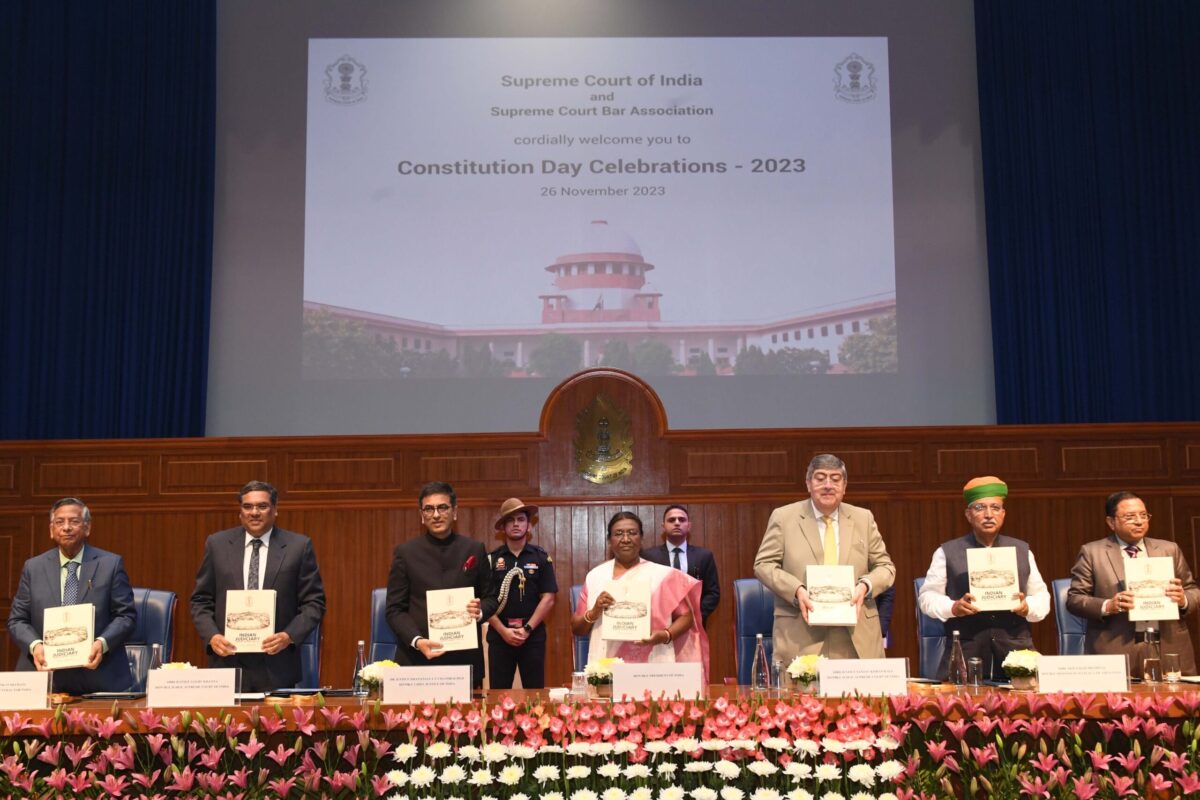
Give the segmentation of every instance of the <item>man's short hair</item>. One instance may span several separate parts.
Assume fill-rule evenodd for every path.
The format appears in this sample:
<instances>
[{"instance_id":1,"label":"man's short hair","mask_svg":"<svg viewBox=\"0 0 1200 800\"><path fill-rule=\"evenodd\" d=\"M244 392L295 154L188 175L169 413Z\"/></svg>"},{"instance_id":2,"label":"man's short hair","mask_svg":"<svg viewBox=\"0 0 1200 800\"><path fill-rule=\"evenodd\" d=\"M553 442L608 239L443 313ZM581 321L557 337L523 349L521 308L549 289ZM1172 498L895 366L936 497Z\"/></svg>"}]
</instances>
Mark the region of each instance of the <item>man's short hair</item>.
<instances>
[{"instance_id":1,"label":"man's short hair","mask_svg":"<svg viewBox=\"0 0 1200 800\"><path fill-rule=\"evenodd\" d=\"M662 517L664 521L669 513L673 510L677 509L682 511L690 519L690 512L684 505L678 504L672 504L667 506L663 513Z\"/></svg>"},{"instance_id":2,"label":"man's short hair","mask_svg":"<svg viewBox=\"0 0 1200 800\"><path fill-rule=\"evenodd\" d=\"M425 498L431 495L440 494L444 494L450 496L450 503L452 507L457 507L457 499L456 494L451 485L445 482L434 481L425 484L420 491L418 499L418 506L422 505Z\"/></svg>"},{"instance_id":3,"label":"man's short hair","mask_svg":"<svg viewBox=\"0 0 1200 800\"><path fill-rule=\"evenodd\" d=\"M845 463L837 456L830 454L818 454L812 458L808 466L805 479L806 483L811 480L814 472L819 469L824 470L836 470L841 472L844 480L848 480L848 473Z\"/></svg>"},{"instance_id":4,"label":"man's short hair","mask_svg":"<svg viewBox=\"0 0 1200 800\"><path fill-rule=\"evenodd\" d=\"M1110 494L1106 499L1105 505L1106 517L1115 517L1117 508L1121 502L1131 499L1135 499L1142 500L1140 496L1131 491L1126 490L1122 490Z\"/></svg>"},{"instance_id":5,"label":"man's short hair","mask_svg":"<svg viewBox=\"0 0 1200 800\"><path fill-rule=\"evenodd\" d=\"M91 519L90 510L82 500L74 497L65 497L54 502L49 513L50 520L53 521L55 513L59 508L68 505L74 505L79 506L82 510L82 519L85 525L90 525Z\"/></svg>"},{"instance_id":6,"label":"man's short hair","mask_svg":"<svg viewBox=\"0 0 1200 800\"><path fill-rule=\"evenodd\" d=\"M644 527L641 518L635 513L631 511L621 511L614 514L608 522L607 531L608 538L611 538L613 528L616 523L623 520L631 520L637 523L639 535L644 536Z\"/></svg>"},{"instance_id":7,"label":"man's short hair","mask_svg":"<svg viewBox=\"0 0 1200 800\"><path fill-rule=\"evenodd\" d=\"M242 487L239 493L239 500L242 500L247 494L260 491L268 493L271 505L273 506L277 505L278 491L274 486L266 482L260 481L250 481Z\"/></svg>"}]
</instances>

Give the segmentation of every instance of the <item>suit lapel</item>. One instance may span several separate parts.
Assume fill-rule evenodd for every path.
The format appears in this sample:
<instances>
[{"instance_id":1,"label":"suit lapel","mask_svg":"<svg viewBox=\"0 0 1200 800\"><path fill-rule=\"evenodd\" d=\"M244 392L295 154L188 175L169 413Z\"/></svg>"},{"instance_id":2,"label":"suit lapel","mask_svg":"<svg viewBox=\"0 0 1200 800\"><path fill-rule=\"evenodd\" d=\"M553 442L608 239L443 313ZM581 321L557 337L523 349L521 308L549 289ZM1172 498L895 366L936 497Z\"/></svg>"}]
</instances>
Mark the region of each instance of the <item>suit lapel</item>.
<instances>
[{"instance_id":1,"label":"suit lapel","mask_svg":"<svg viewBox=\"0 0 1200 800\"><path fill-rule=\"evenodd\" d=\"M266 589L273 588L281 564L285 556L286 540L277 527L272 534L270 545L267 549L267 557L265 571L259 588Z\"/></svg>"},{"instance_id":2,"label":"suit lapel","mask_svg":"<svg viewBox=\"0 0 1200 800\"><path fill-rule=\"evenodd\" d=\"M1119 585L1124 588L1125 586L1125 580L1124 559L1121 552L1122 548L1111 536L1106 542L1105 553L1108 559L1110 567Z\"/></svg>"},{"instance_id":3,"label":"suit lapel","mask_svg":"<svg viewBox=\"0 0 1200 800\"><path fill-rule=\"evenodd\" d=\"M823 534L816 518L812 517L813 511L811 502L805 501L801 506L799 517L799 526L802 536L807 542L813 554L813 561L818 564L823 563Z\"/></svg>"},{"instance_id":4,"label":"suit lapel","mask_svg":"<svg viewBox=\"0 0 1200 800\"><path fill-rule=\"evenodd\" d=\"M93 548L85 546L83 552L83 562L78 579L79 582L78 603L90 602L87 599L93 585L93 581L97 568L98 557Z\"/></svg>"},{"instance_id":5,"label":"suit lapel","mask_svg":"<svg viewBox=\"0 0 1200 800\"><path fill-rule=\"evenodd\" d=\"M59 561L59 554L57 549L47 552L43 559L41 569L49 596L54 598L55 605L61 605L62 595L61 567Z\"/></svg>"},{"instance_id":6,"label":"suit lapel","mask_svg":"<svg viewBox=\"0 0 1200 800\"><path fill-rule=\"evenodd\" d=\"M839 554L838 563L842 565L850 564L850 554L855 533L855 522L852 514L847 509L845 505L840 505L838 511L838 542Z\"/></svg>"}]
</instances>

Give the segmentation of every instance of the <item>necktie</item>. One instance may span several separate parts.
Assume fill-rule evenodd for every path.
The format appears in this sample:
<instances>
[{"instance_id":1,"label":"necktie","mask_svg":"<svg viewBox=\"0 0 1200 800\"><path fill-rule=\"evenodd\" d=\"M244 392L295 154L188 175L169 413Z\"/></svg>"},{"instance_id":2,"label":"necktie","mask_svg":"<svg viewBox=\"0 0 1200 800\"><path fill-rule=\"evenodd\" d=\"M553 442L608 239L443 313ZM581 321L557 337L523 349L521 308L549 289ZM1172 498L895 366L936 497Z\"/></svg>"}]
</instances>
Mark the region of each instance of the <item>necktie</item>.
<instances>
[{"instance_id":1,"label":"necktie","mask_svg":"<svg viewBox=\"0 0 1200 800\"><path fill-rule=\"evenodd\" d=\"M63 605L72 605L77 604L79 583L77 574L78 566L77 562L72 561L66 564L67 570L67 575L63 591Z\"/></svg>"},{"instance_id":2,"label":"necktie","mask_svg":"<svg viewBox=\"0 0 1200 800\"><path fill-rule=\"evenodd\" d=\"M1129 544L1124 547L1124 549L1127 554L1129 558L1137 558L1139 553L1139 548L1133 544Z\"/></svg>"},{"instance_id":3,"label":"necktie","mask_svg":"<svg viewBox=\"0 0 1200 800\"><path fill-rule=\"evenodd\" d=\"M682 551L680 547L674 547L672 553L673 551L672 560L672 566L674 569L681 570L680 556Z\"/></svg>"},{"instance_id":4,"label":"necktie","mask_svg":"<svg viewBox=\"0 0 1200 800\"><path fill-rule=\"evenodd\" d=\"M255 539L251 542L253 548L249 568L249 573L247 583L247 589L252 590L259 590L259 561L261 548L263 544L260 539Z\"/></svg>"},{"instance_id":5,"label":"necktie","mask_svg":"<svg viewBox=\"0 0 1200 800\"><path fill-rule=\"evenodd\" d=\"M821 516L825 523L823 543L824 557L824 565L837 565L838 561L837 542L832 517L828 516Z\"/></svg>"}]
</instances>

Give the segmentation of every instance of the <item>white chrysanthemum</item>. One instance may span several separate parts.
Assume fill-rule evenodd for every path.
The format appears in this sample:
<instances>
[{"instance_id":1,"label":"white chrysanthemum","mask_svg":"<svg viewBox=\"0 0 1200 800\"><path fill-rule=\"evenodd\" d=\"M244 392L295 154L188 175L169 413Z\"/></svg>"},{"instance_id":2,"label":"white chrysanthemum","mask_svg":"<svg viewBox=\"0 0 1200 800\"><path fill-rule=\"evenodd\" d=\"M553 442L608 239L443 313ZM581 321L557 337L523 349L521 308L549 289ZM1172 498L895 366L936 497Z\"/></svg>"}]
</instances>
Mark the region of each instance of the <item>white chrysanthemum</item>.
<instances>
[{"instance_id":1,"label":"white chrysanthemum","mask_svg":"<svg viewBox=\"0 0 1200 800\"><path fill-rule=\"evenodd\" d=\"M409 761L416 756L418 749L415 745L406 742L397 744L392 754L392 760L399 762L405 762Z\"/></svg>"},{"instance_id":2,"label":"white chrysanthemum","mask_svg":"<svg viewBox=\"0 0 1200 800\"><path fill-rule=\"evenodd\" d=\"M715 739L707 739L701 742L700 746L703 751L715 752L729 748L729 744L726 740L714 738Z\"/></svg>"},{"instance_id":3,"label":"white chrysanthemum","mask_svg":"<svg viewBox=\"0 0 1200 800\"><path fill-rule=\"evenodd\" d=\"M828 752L838 754L844 753L847 749L845 743L839 740L834 739L830 737L824 737L821 742L822 747Z\"/></svg>"},{"instance_id":4,"label":"white chrysanthemum","mask_svg":"<svg viewBox=\"0 0 1200 800\"><path fill-rule=\"evenodd\" d=\"M614 750L614 745L607 742L598 742L590 745L590 753L599 757L606 757L612 754Z\"/></svg>"},{"instance_id":5,"label":"white chrysanthemum","mask_svg":"<svg viewBox=\"0 0 1200 800\"><path fill-rule=\"evenodd\" d=\"M498 763L507 760L508 756L507 747L502 744L493 742L484 745L481 749L481 756L485 762L492 763Z\"/></svg>"},{"instance_id":6,"label":"white chrysanthemum","mask_svg":"<svg viewBox=\"0 0 1200 800\"><path fill-rule=\"evenodd\" d=\"M725 786L720 790L719 795L722 800L743 800L745 795L744 791L736 787L730 786Z\"/></svg>"},{"instance_id":7,"label":"white chrysanthemum","mask_svg":"<svg viewBox=\"0 0 1200 800\"><path fill-rule=\"evenodd\" d=\"M638 743L625 739L613 744L612 752L617 755L632 753L638 749Z\"/></svg>"},{"instance_id":8,"label":"white chrysanthemum","mask_svg":"<svg viewBox=\"0 0 1200 800\"><path fill-rule=\"evenodd\" d=\"M898 800L897 795L891 792L886 792L879 795L877 800Z\"/></svg>"},{"instance_id":9,"label":"white chrysanthemum","mask_svg":"<svg viewBox=\"0 0 1200 800\"><path fill-rule=\"evenodd\" d=\"M592 747L590 743L584 742L572 742L567 745L566 749L567 755L579 756L590 755L592 752Z\"/></svg>"},{"instance_id":10,"label":"white chrysanthemum","mask_svg":"<svg viewBox=\"0 0 1200 800\"><path fill-rule=\"evenodd\" d=\"M670 753L673 749L670 743L660 740L653 740L645 743L644 748L647 753L659 755Z\"/></svg>"},{"instance_id":11,"label":"white chrysanthemum","mask_svg":"<svg viewBox=\"0 0 1200 800\"><path fill-rule=\"evenodd\" d=\"M673 742L673 747L677 753L690 753L699 749L700 744L696 739L688 737L682 737Z\"/></svg>"},{"instance_id":12,"label":"white chrysanthemum","mask_svg":"<svg viewBox=\"0 0 1200 800\"><path fill-rule=\"evenodd\" d=\"M423 788L432 784L437 776L435 771L428 766L422 765L413 770L409 779L412 786L419 788Z\"/></svg>"},{"instance_id":13,"label":"white chrysanthemum","mask_svg":"<svg viewBox=\"0 0 1200 800\"><path fill-rule=\"evenodd\" d=\"M799 788L794 789L786 795L787 800L814 800L813 794L806 789L797 787Z\"/></svg>"},{"instance_id":14,"label":"white chrysanthemum","mask_svg":"<svg viewBox=\"0 0 1200 800\"><path fill-rule=\"evenodd\" d=\"M652 773L649 767L644 764L632 764L625 767L623 774L625 778L633 780L645 779L651 777Z\"/></svg>"},{"instance_id":15,"label":"white chrysanthemum","mask_svg":"<svg viewBox=\"0 0 1200 800\"><path fill-rule=\"evenodd\" d=\"M591 774L591 770L589 767L582 765L575 765L567 768L566 773L566 778L569 780L582 780L588 778Z\"/></svg>"},{"instance_id":16,"label":"white chrysanthemum","mask_svg":"<svg viewBox=\"0 0 1200 800\"><path fill-rule=\"evenodd\" d=\"M701 786L696 788L691 791L692 800L717 800L717 795L716 791L710 788Z\"/></svg>"},{"instance_id":17,"label":"white chrysanthemum","mask_svg":"<svg viewBox=\"0 0 1200 800\"><path fill-rule=\"evenodd\" d=\"M406 772L399 770L393 770L386 773L386 776L393 786L400 787L407 785L409 778Z\"/></svg>"},{"instance_id":18,"label":"white chrysanthemum","mask_svg":"<svg viewBox=\"0 0 1200 800\"><path fill-rule=\"evenodd\" d=\"M813 767L806 763L796 761L792 761L784 767L783 772L798 781L808 779L813 773Z\"/></svg>"},{"instance_id":19,"label":"white chrysanthemum","mask_svg":"<svg viewBox=\"0 0 1200 800\"><path fill-rule=\"evenodd\" d=\"M471 763L475 763L479 761L480 757L480 752L479 748L473 745L464 745L459 748L458 753L459 758Z\"/></svg>"},{"instance_id":20,"label":"white chrysanthemum","mask_svg":"<svg viewBox=\"0 0 1200 800\"><path fill-rule=\"evenodd\" d=\"M833 791L829 791L821 795L821 800L845 800L845 797L841 794L837 792Z\"/></svg>"},{"instance_id":21,"label":"white chrysanthemum","mask_svg":"<svg viewBox=\"0 0 1200 800\"><path fill-rule=\"evenodd\" d=\"M659 791L658 800L684 800L686 794L682 787L674 785L670 785ZM631 795L630 800L635 800Z\"/></svg>"},{"instance_id":22,"label":"white chrysanthemum","mask_svg":"<svg viewBox=\"0 0 1200 800\"><path fill-rule=\"evenodd\" d=\"M871 748L873 744L867 740L857 739L844 743L845 748L849 751L861 752Z\"/></svg>"},{"instance_id":23,"label":"white chrysanthemum","mask_svg":"<svg viewBox=\"0 0 1200 800\"><path fill-rule=\"evenodd\" d=\"M790 745L789 740L779 737L767 737L760 743L763 748L776 751L785 751Z\"/></svg>"},{"instance_id":24,"label":"white chrysanthemum","mask_svg":"<svg viewBox=\"0 0 1200 800\"><path fill-rule=\"evenodd\" d=\"M762 760L751 762L747 767L748 770L759 777L767 777L775 775L779 772L779 768L773 763L769 761Z\"/></svg>"},{"instance_id":25,"label":"white chrysanthemum","mask_svg":"<svg viewBox=\"0 0 1200 800\"><path fill-rule=\"evenodd\" d=\"M541 797L541 800L564 800L562 793L557 791L554 791L543 794Z\"/></svg>"},{"instance_id":26,"label":"white chrysanthemum","mask_svg":"<svg viewBox=\"0 0 1200 800\"><path fill-rule=\"evenodd\" d=\"M691 773L707 772L712 770L713 766L711 762L701 761L689 761L684 766L684 771Z\"/></svg>"},{"instance_id":27,"label":"white chrysanthemum","mask_svg":"<svg viewBox=\"0 0 1200 800\"><path fill-rule=\"evenodd\" d=\"M611 787L601 792L601 800L626 800L626 794L624 790L618 787Z\"/></svg>"},{"instance_id":28,"label":"white chrysanthemum","mask_svg":"<svg viewBox=\"0 0 1200 800\"><path fill-rule=\"evenodd\" d=\"M730 747L748 752L755 752L758 748L758 742L753 739L744 738L742 739L736 739L729 742Z\"/></svg>"},{"instance_id":29,"label":"white chrysanthemum","mask_svg":"<svg viewBox=\"0 0 1200 800\"><path fill-rule=\"evenodd\" d=\"M766 788L760 788L755 790L751 796L751 800L780 800L780 794L777 790Z\"/></svg>"},{"instance_id":30,"label":"white chrysanthemum","mask_svg":"<svg viewBox=\"0 0 1200 800\"><path fill-rule=\"evenodd\" d=\"M408 795L397 792L386 799L388 800L411 800Z\"/></svg>"},{"instance_id":31,"label":"white chrysanthemum","mask_svg":"<svg viewBox=\"0 0 1200 800\"><path fill-rule=\"evenodd\" d=\"M884 735L879 737L875 740L875 747L882 751L892 751L898 749L900 743L892 737Z\"/></svg>"},{"instance_id":32,"label":"white chrysanthemum","mask_svg":"<svg viewBox=\"0 0 1200 800\"><path fill-rule=\"evenodd\" d=\"M727 760L716 761L713 767L714 771L722 778L726 780L734 780L741 774L741 768L736 764Z\"/></svg>"},{"instance_id":33,"label":"white chrysanthemum","mask_svg":"<svg viewBox=\"0 0 1200 800\"><path fill-rule=\"evenodd\" d=\"M841 776L841 771L838 766L831 764L819 764L815 770L815 776L820 781L827 781L840 780Z\"/></svg>"},{"instance_id":34,"label":"white chrysanthemum","mask_svg":"<svg viewBox=\"0 0 1200 800\"><path fill-rule=\"evenodd\" d=\"M540 747L537 752L539 755L554 754L560 754L566 751L561 745L552 745L548 744Z\"/></svg>"},{"instance_id":35,"label":"white chrysanthemum","mask_svg":"<svg viewBox=\"0 0 1200 800\"><path fill-rule=\"evenodd\" d=\"M571 800L598 800L597 793L589 789L579 789L572 793L570 797Z\"/></svg>"},{"instance_id":36,"label":"white chrysanthemum","mask_svg":"<svg viewBox=\"0 0 1200 800\"><path fill-rule=\"evenodd\" d=\"M427 746L425 752L426 756L433 760L437 760L448 757L452 754L452 748L447 742L441 741L436 741Z\"/></svg>"},{"instance_id":37,"label":"white chrysanthemum","mask_svg":"<svg viewBox=\"0 0 1200 800\"><path fill-rule=\"evenodd\" d=\"M795 746L795 750L814 757L820 753L820 744L814 740L806 739L796 740Z\"/></svg>"},{"instance_id":38,"label":"white chrysanthemum","mask_svg":"<svg viewBox=\"0 0 1200 800\"><path fill-rule=\"evenodd\" d=\"M875 796L867 792L864 791L860 791L853 794L850 800L876 800Z\"/></svg>"},{"instance_id":39,"label":"white chrysanthemum","mask_svg":"<svg viewBox=\"0 0 1200 800\"><path fill-rule=\"evenodd\" d=\"M560 773L558 767L553 765L543 765L536 768L533 774L534 779L541 783L557 780Z\"/></svg>"},{"instance_id":40,"label":"white chrysanthemum","mask_svg":"<svg viewBox=\"0 0 1200 800\"><path fill-rule=\"evenodd\" d=\"M462 767L457 764L451 764L444 768L439 776L439 780L444 783L450 783L448 784L458 783L466 779L467 773Z\"/></svg>"},{"instance_id":41,"label":"white chrysanthemum","mask_svg":"<svg viewBox=\"0 0 1200 800\"><path fill-rule=\"evenodd\" d=\"M527 745L512 745L507 748L511 757L527 760L535 757L538 753L534 748ZM515 800L514 796L511 800Z\"/></svg>"},{"instance_id":42,"label":"white chrysanthemum","mask_svg":"<svg viewBox=\"0 0 1200 800\"><path fill-rule=\"evenodd\" d=\"M653 794L650 788L645 786L634 788L628 795L628 800L653 800Z\"/></svg>"},{"instance_id":43,"label":"white chrysanthemum","mask_svg":"<svg viewBox=\"0 0 1200 800\"><path fill-rule=\"evenodd\" d=\"M665 761L658 764L656 768L657 773L664 776L673 776L676 772L679 766L673 762Z\"/></svg>"},{"instance_id":44,"label":"white chrysanthemum","mask_svg":"<svg viewBox=\"0 0 1200 800\"><path fill-rule=\"evenodd\" d=\"M502 769L497 778L498 782L506 786L513 786L519 783L524 776L524 770L520 765L514 764L509 764Z\"/></svg>"},{"instance_id":45,"label":"white chrysanthemum","mask_svg":"<svg viewBox=\"0 0 1200 800\"><path fill-rule=\"evenodd\" d=\"M901 776L905 773L905 766L899 761L893 759L880 763L876 769L876 773L881 779L889 781Z\"/></svg>"},{"instance_id":46,"label":"white chrysanthemum","mask_svg":"<svg viewBox=\"0 0 1200 800\"><path fill-rule=\"evenodd\" d=\"M605 762L596 769L596 773L602 777L612 780L618 778L621 773L621 767L617 764L610 762Z\"/></svg>"},{"instance_id":47,"label":"white chrysanthemum","mask_svg":"<svg viewBox=\"0 0 1200 800\"><path fill-rule=\"evenodd\" d=\"M471 774L469 784L476 786L486 786L493 784L493 777L489 769L476 769Z\"/></svg>"},{"instance_id":48,"label":"white chrysanthemum","mask_svg":"<svg viewBox=\"0 0 1200 800\"><path fill-rule=\"evenodd\" d=\"M872 786L875 782L876 776L875 769L867 764L859 763L851 766L847 771L847 777L852 781L868 786Z\"/></svg>"}]
</instances>

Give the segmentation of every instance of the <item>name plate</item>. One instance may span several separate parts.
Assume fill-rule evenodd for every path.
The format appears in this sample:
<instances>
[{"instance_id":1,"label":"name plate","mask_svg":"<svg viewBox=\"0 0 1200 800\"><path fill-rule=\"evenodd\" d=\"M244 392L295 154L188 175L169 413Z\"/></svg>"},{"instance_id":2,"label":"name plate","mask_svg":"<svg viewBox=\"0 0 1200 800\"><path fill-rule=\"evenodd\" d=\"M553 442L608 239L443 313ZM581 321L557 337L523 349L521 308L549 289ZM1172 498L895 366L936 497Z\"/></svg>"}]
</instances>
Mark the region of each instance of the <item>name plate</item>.
<instances>
[{"instance_id":1,"label":"name plate","mask_svg":"<svg viewBox=\"0 0 1200 800\"><path fill-rule=\"evenodd\" d=\"M20 672L0 672L0 711L43 709L48 708L49 672L22 671Z\"/></svg>"},{"instance_id":2,"label":"name plate","mask_svg":"<svg viewBox=\"0 0 1200 800\"><path fill-rule=\"evenodd\" d=\"M448 665L444 666L421 666L388 668L380 670L382 678L382 703L390 705L454 702L467 703L471 701L471 669L469 665Z\"/></svg>"},{"instance_id":3,"label":"name plate","mask_svg":"<svg viewBox=\"0 0 1200 800\"><path fill-rule=\"evenodd\" d=\"M147 705L152 708L209 707L229 707L235 705L236 668L218 669L159 669L149 671L147 681Z\"/></svg>"},{"instance_id":4,"label":"name plate","mask_svg":"<svg viewBox=\"0 0 1200 800\"><path fill-rule=\"evenodd\" d=\"M686 699L703 698L704 692L702 665L696 662L662 662L658 663L623 663L613 665L613 699L627 698L640 701L648 691L650 696L656 698L664 696L668 699L679 697Z\"/></svg>"},{"instance_id":5,"label":"name plate","mask_svg":"<svg viewBox=\"0 0 1200 800\"><path fill-rule=\"evenodd\" d=\"M1127 661L1125 655L1098 655L1050 656L1042 655L1038 661L1038 689L1039 693L1108 692L1125 692L1129 690Z\"/></svg>"},{"instance_id":6,"label":"name plate","mask_svg":"<svg viewBox=\"0 0 1200 800\"><path fill-rule=\"evenodd\" d=\"M907 661L903 658L885 658L881 659L825 659L818 662L819 695L823 697L838 697L850 695L872 696L899 695L907 694Z\"/></svg>"}]
</instances>

